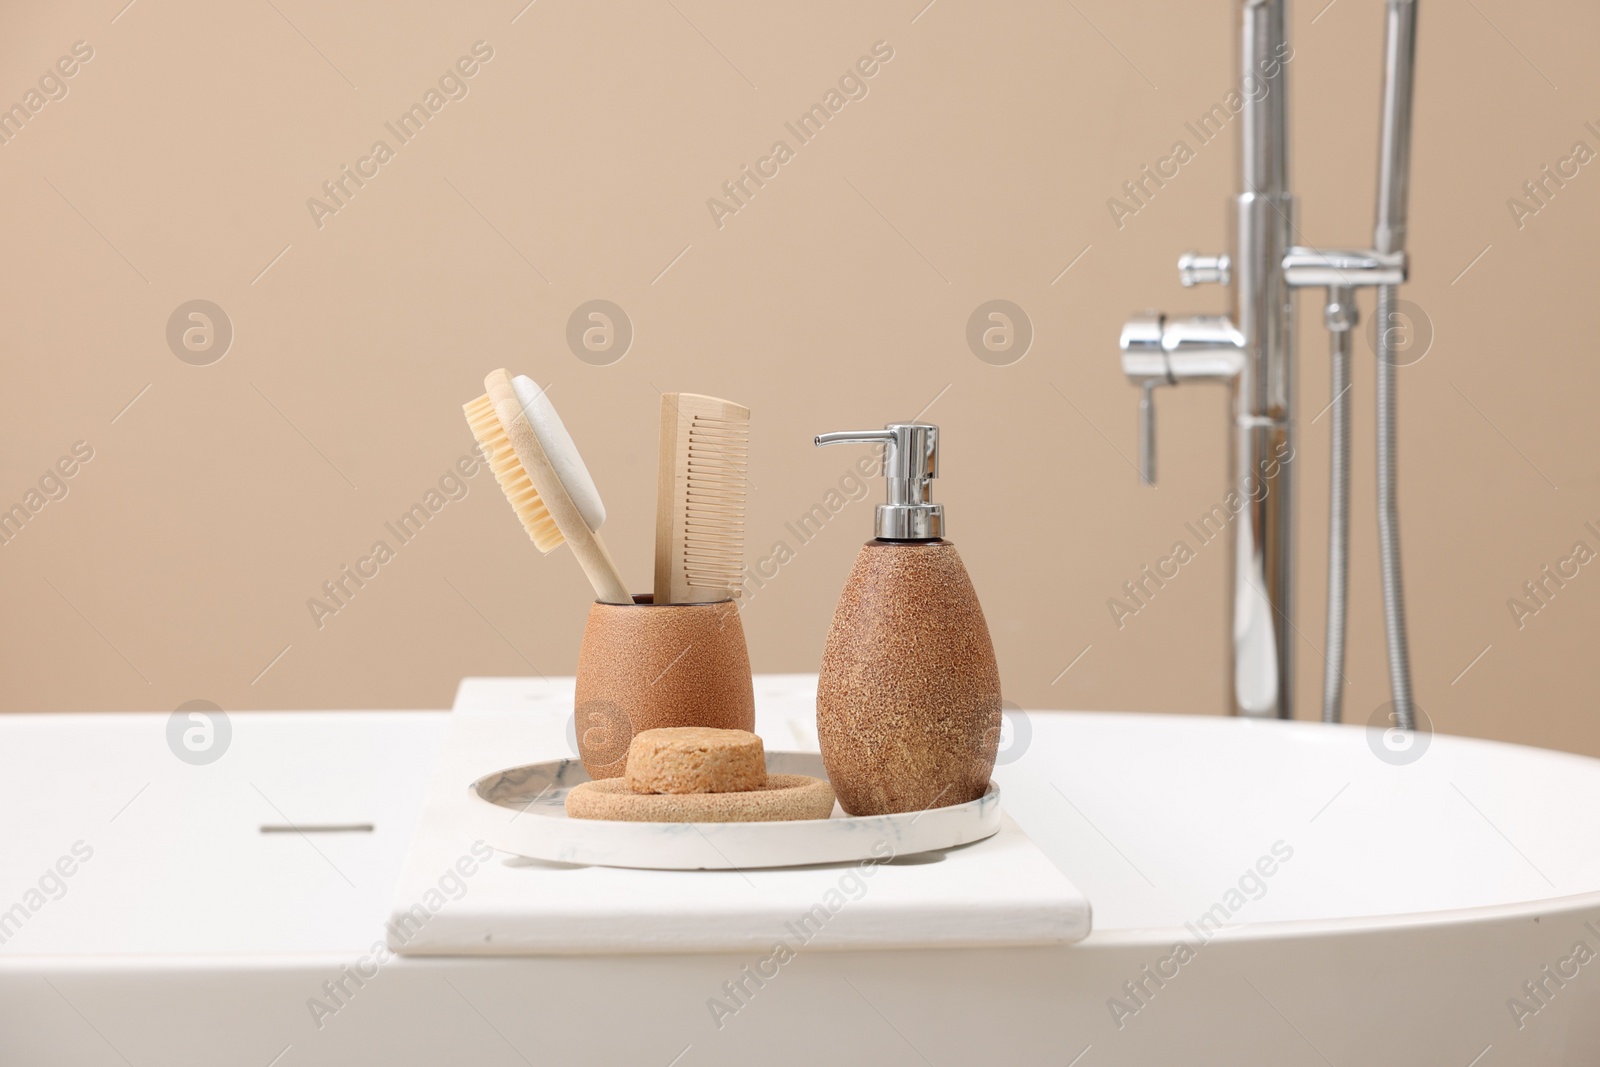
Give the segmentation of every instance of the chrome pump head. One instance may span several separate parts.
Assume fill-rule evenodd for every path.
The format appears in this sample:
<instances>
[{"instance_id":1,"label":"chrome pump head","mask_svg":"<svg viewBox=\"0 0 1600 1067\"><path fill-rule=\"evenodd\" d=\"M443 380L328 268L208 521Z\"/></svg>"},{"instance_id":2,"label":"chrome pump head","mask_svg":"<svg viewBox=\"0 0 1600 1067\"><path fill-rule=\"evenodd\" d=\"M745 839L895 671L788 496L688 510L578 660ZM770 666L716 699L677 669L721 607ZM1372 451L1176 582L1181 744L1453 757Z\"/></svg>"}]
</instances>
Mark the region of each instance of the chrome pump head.
<instances>
[{"instance_id":1,"label":"chrome pump head","mask_svg":"<svg viewBox=\"0 0 1600 1067\"><path fill-rule=\"evenodd\" d=\"M875 535L879 540L902 541L934 541L944 537L943 505L931 501L931 485L938 472L938 426L920 423L893 423L880 430L835 432L816 435L813 443L818 446L843 443L876 443L884 446L882 471L887 481L887 501L877 506Z\"/></svg>"}]
</instances>

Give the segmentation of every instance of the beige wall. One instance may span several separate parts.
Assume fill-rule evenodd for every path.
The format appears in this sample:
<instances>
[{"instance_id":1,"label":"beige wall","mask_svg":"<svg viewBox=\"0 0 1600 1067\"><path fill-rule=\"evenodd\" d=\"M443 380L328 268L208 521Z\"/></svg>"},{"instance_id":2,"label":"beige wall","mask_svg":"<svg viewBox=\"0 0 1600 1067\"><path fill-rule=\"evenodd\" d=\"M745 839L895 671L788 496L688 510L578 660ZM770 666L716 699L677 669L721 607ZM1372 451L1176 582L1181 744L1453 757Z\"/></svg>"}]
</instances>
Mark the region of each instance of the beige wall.
<instances>
[{"instance_id":1,"label":"beige wall","mask_svg":"<svg viewBox=\"0 0 1600 1067\"><path fill-rule=\"evenodd\" d=\"M0 504L18 502L80 440L94 455L0 552L5 709L167 709L194 698L231 708L443 707L462 674L571 673L587 601L583 577L567 553L539 557L484 474L404 546L384 530L470 449L459 408L502 363L548 382L612 509L606 536L632 585L648 588L658 389L722 393L754 408L750 560L784 539L796 554L752 600L745 619L758 671L813 671L838 587L871 522L871 503L852 503L803 547L785 527L835 487L856 455L810 448L815 433L926 414L945 429L942 499L991 621L1009 698L1023 705L1216 713L1223 705L1225 551L1213 543L1119 630L1106 602L1223 495L1224 393L1203 386L1162 395L1161 488L1141 489L1134 474L1136 396L1116 366L1116 332L1130 309L1213 310L1220 294L1179 289L1172 264L1179 250L1217 248L1234 179L1235 130L1201 148L1185 128L1230 89L1231 3L893 4L578 3L325 4L111 1L11 6L0 42L0 97L19 100L79 40L94 53L0 152L6 347L0 394ZM1436 332L1427 358L1401 371L1404 527L1417 697L1439 729L1598 753L1600 567L1586 567L1519 631L1506 600L1600 523L1593 403L1600 372L1586 327L1595 273L1600 167L1587 166L1519 229L1505 201L1580 140L1600 149L1600 76L1591 60L1600 10L1571 0L1527 10L1486 0L1425 4L1422 15L1409 298ZM1363 245L1370 237L1381 15L1376 0L1345 0L1293 13L1294 180L1305 234L1320 245ZM1321 665L1327 424L1326 343L1313 297L1302 302L1300 714L1314 715ZM1387 697L1373 544L1370 350L1358 344L1355 548L1348 717L1362 720ZM981 363L964 340L968 315L995 297L1025 308L1036 334L1027 356L1009 367ZM594 367L567 350L568 315L595 297L625 308L636 335L620 362ZM221 361L190 366L168 347L167 319L194 298L220 305L235 333ZM811 144L784 130L880 40L894 53ZM409 144L384 129L480 40L494 53ZM397 554L343 609L316 626L306 601L382 538ZM1182 138L1196 156L1120 229L1106 201ZM720 227L706 202L781 137L795 157ZM306 201L384 138L395 153L338 212L315 221Z\"/></svg>"}]
</instances>

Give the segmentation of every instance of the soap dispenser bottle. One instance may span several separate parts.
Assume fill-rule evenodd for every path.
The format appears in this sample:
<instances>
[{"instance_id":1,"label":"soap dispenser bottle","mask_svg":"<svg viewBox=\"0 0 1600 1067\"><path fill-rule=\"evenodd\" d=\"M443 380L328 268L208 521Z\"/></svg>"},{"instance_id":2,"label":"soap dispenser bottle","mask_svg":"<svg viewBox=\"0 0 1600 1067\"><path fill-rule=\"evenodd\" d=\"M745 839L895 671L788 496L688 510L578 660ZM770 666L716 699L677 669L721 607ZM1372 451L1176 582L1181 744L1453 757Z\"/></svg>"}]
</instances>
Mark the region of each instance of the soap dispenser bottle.
<instances>
[{"instance_id":1,"label":"soap dispenser bottle","mask_svg":"<svg viewBox=\"0 0 1600 1067\"><path fill-rule=\"evenodd\" d=\"M975 591L954 545L944 539L943 506L931 500L931 483L938 470L939 427L920 423L894 423L881 430L821 434L814 444L881 443L888 500L876 509L876 537L862 547L839 599L826 644L818 683L817 724L822 757L842 809L856 816L923 810L973 801L986 793L1001 732L1001 688L991 638Z\"/></svg>"}]
</instances>

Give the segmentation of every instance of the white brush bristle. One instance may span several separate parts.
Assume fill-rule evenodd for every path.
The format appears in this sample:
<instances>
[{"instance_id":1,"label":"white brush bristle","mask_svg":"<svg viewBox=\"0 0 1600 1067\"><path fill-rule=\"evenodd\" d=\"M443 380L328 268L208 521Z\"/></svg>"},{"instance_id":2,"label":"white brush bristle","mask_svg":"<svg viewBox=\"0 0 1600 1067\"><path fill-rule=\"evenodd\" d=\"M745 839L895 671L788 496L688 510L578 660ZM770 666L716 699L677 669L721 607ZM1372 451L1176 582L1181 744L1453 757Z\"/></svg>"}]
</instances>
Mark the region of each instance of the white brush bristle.
<instances>
[{"instance_id":1,"label":"white brush bristle","mask_svg":"<svg viewBox=\"0 0 1600 1067\"><path fill-rule=\"evenodd\" d=\"M683 573L689 587L729 590L735 596L741 590L747 480L749 419L727 419L694 414L688 429L688 486L683 500L684 516Z\"/></svg>"},{"instance_id":2,"label":"white brush bristle","mask_svg":"<svg viewBox=\"0 0 1600 1067\"><path fill-rule=\"evenodd\" d=\"M564 538L532 483L516 454L489 396L484 395L465 405L464 410L470 428L497 481L531 539L541 552L547 553L564 543Z\"/></svg>"}]
</instances>

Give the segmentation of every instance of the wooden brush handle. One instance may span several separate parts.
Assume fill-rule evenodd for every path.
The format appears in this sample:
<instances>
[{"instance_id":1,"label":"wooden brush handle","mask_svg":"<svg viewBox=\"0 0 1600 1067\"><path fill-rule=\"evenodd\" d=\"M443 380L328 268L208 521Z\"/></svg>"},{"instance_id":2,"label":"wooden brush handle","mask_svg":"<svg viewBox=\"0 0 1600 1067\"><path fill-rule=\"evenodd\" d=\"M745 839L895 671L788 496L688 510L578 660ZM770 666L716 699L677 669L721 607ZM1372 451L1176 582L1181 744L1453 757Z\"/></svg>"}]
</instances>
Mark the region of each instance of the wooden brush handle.
<instances>
[{"instance_id":1,"label":"wooden brush handle","mask_svg":"<svg viewBox=\"0 0 1600 1067\"><path fill-rule=\"evenodd\" d=\"M587 537L581 542L576 539L568 539L579 562L589 579L600 602L612 604L633 604L633 598L623 581L619 571L603 541L597 531L590 531L584 526Z\"/></svg>"}]
</instances>

